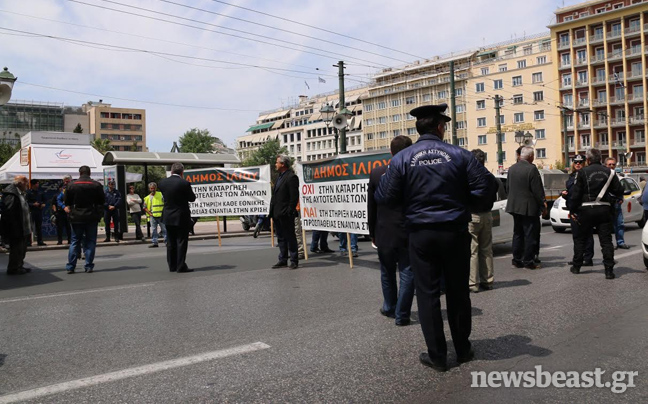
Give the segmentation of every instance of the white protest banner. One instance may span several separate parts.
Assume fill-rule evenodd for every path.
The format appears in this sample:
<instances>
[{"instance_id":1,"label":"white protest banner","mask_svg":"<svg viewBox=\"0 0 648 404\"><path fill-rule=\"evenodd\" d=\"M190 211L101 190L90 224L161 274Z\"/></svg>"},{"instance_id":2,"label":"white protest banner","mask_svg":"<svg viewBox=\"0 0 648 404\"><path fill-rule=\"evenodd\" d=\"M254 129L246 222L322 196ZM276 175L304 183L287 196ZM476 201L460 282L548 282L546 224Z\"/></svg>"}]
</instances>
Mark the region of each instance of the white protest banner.
<instances>
[{"instance_id":1,"label":"white protest banner","mask_svg":"<svg viewBox=\"0 0 648 404\"><path fill-rule=\"evenodd\" d=\"M271 196L270 173L270 165L247 167L231 169L227 168L217 168L186 170L183 177L192 184L192 188L197 197L195 202L190 203L192 217L239 215L251 215L268 214Z\"/></svg>"},{"instance_id":2,"label":"white protest banner","mask_svg":"<svg viewBox=\"0 0 648 404\"><path fill-rule=\"evenodd\" d=\"M384 165L388 165L391 157L387 152L378 154L362 154L348 155L329 160L312 162L303 162L296 166L298 175L300 179L300 203L303 228L309 230L320 230L361 234L369 234L367 211L367 197L369 176L373 168Z\"/></svg>"}]
</instances>

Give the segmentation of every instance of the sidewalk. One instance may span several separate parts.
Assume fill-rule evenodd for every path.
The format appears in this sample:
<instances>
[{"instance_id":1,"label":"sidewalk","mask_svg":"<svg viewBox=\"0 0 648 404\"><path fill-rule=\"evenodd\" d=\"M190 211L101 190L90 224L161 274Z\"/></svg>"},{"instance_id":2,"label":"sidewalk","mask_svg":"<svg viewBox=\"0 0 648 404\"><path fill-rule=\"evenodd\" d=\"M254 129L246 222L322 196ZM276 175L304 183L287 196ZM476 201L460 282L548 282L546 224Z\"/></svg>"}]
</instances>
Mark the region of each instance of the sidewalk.
<instances>
[{"instance_id":1,"label":"sidewalk","mask_svg":"<svg viewBox=\"0 0 648 404\"><path fill-rule=\"evenodd\" d=\"M118 243L113 241L109 242L102 242L105 237L105 226L98 226L97 247L123 245L141 244L150 243L150 237L146 237L146 222L142 224L142 231L146 238L145 242L135 239L135 225L129 225L128 232L123 234L123 239ZM189 235L189 240L196 240L217 239L217 224L215 220L210 222L197 222L194 227L195 235ZM221 238L241 237L252 236L252 230L248 231L243 231L240 220L227 220L227 233L223 232L224 228L222 219L220 222ZM69 247L65 240L62 245L56 245L56 238L44 240L47 246L39 246L35 245L28 247L28 251L40 251L47 250L68 249Z\"/></svg>"}]
</instances>

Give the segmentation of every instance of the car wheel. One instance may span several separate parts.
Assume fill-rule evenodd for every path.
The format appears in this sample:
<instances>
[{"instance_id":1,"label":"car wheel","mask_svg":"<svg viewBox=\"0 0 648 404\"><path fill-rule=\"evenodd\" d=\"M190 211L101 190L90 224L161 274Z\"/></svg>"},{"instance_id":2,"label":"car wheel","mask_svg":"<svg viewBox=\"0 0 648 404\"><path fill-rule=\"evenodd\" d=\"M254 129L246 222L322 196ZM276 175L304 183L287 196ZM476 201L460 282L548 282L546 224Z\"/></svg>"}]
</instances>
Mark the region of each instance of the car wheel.
<instances>
[{"instance_id":1,"label":"car wheel","mask_svg":"<svg viewBox=\"0 0 648 404\"><path fill-rule=\"evenodd\" d=\"M644 257L643 259L645 267L648 269L648 258Z\"/></svg>"},{"instance_id":2,"label":"car wheel","mask_svg":"<svg viewBox=\"0 0 648 404\"><path fill-rule=\"evenodd\" d=\"M646 222L646 220L645 213L640 220L636 222L639 227L639 228L643 228Z\"/></svg>"},{"instance_id":3,"label":"car wheel","mask_svg":"<svg viewBox=\"0 0 648 404\"><path fill-rule=\"evenodd\" d=\"M564 233L566 229L565 228L552 226L553 230L558 233Z\"/></svg>"},{"instance_id":4,"label":"car wheel","mask_svg":"<svg viewBox=\"0 0 648 404\"><path fill-rule=\"evenodd\" d=\"M249 231L250 227L250 225L246 223L242 223L243 230L245 231Z\"/></svg>"}]
</instances>

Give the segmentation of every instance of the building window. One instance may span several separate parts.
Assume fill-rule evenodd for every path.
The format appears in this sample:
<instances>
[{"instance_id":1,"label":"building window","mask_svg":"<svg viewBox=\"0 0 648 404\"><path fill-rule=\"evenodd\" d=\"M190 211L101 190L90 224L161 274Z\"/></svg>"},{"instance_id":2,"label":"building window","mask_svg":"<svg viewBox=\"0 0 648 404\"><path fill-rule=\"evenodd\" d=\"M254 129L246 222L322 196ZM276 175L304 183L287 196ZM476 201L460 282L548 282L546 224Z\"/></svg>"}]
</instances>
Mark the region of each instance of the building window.
<instances>
[{"instance_id":1,"label":"building window","mask_svg":"<svg viewBox=\"0 0 648 404\"><path fill-rule=\"evenodd\" d=\"M543 95L543 91L536 91L538 92L533 92L534 101L536 102L543 101L544 99Z\"/></svg>"},{"instance_id":2,"label":"building window","mask_svg":"<svg viewBox=\"0 0 648 404\"><path fill-rule=\"evenodd\" d=\"M380 131L382 132L378 132L378 138L383 139L387 137L387 132L385 131Z\"/></svg>"},{"instance_id":3,"label":"building window","mask_svg":"<svg viewBox=\"0 0 648 404\"><path fill-rule=\"evenodd\" d=\"M444 90L437 92L437 99L446 99L447 97L447 92Z\"/></svg>"},{"instance_id":4,"label":"building window","mask_svg":"<svg viewBox=\"0 0 648 404\"><path fill-rule=\"evenodd\" d=\"M387 118L383 116L384 117L379 117L378 119L378 123L381 124L385 124L387 119Z\"/></svg>"},{"instance_id":5,"label":"building window","mask_svg":"<svg viewBox=\"0 0 648 404\"><path fill-rule=\"evenodd\" d=\"M497 79L499 80L494 80L494 89L502 89L503 87L503 80L501 79Z\"/></svg>"},{"instance_id":6,"label":"building window","mask_svg":"<svg viewBox=\"0 0 648 404\"><path fill-rule=\"evenodd\" d=\"M395 122L399 122L401 117L400 113L392 116L392 121Z\"/></svg>"},{"instance_id":7,"label":"building window","mask_svg":"<svg viewBox=\"0 0 648 404\"><path fill-rule=\"evenodd\" d=\"M515 113L514 116L514 123L519 123L524 122L524 113Z\"/></svg>"},{"instance_id":8,"label":"building window","mask_svg":"<svg viewBox=\"0 0 648 404\"><path fill-rule=\"evenodd\" d=\"M374 136L373 133L368 133L366 136L367 140L373 140Z\"/></svg>"},{"instance_id":9,"label":"building window","mask_svg":"<svg viewBox=\"0 0 648 404\"><path fill-rule=\"evenodd\" d=\"M384 101L382 101L377 103L377 109L380 110L385 109L386 107L386 102Z\"/></svg>"},{"instance_id":10,"label":"building window","mask_svg":"<svg viewBox=\"0 0 648 404\"><path fill-rule=\"evenodd\" d=\"M506 133L501 133L499 137L502 143L506 143Z\"/></svg>"},{"instance_id":11,"label":"building window","mask_svg":"<svg viewBox=\"0 0 648 404\"><path fill-rule=\"evenodd\" d=\"M532 47L530 44L529 46L525 46L523 49L523 54L526 55L530 55L532 52Z\"/></svg>"},{"instance_id":12,"label":"building window","mask_svg":"<svg viewBox=\"0 0 648 404\"><path fill-rule=\"evenodd\" d=\"M546 56L538 56L536 59L536 64L541 65L541 64L545 64L547 63L547 59Z\"/></svg>"},{"instance_id":13,"label":"building window","mask_svg":"<svg viewBox=\"0 0 648 404\"><path fill-rule=\"evenodd\" d=\"M391 106L393 107L397 107L401 105L401 100L399 99L395 99L391 101Z\"/></svg>"},{"instance_id":14,"label":"building window","mask_svg":"<svg viewBox=\"0 0 648 404\"><path fill-rule=\"evenodd\" d=\"M546 149L544 148L540 148L536 149L536 158L541 159L547 158L546 157Z\"/></svg>"},{"instance_id":15,"label":"building window","mask_svg":"<svg viewBox=\"0 0 648 404\"><path fill-rule=\"evenodd\" d=\"M539 120L544 120L545 118L544 110L540 110L538 111L534 111L534 118L536 121Z\"/></svg>"},{"instance_id":16,"label":"building window","mask_svg":"<svg viewBox=\"0 0 648 404\"><path fill-rule=\"evenodd\" d=\"M521 86L522 84L522 76L514 76L512 79L512 85L515 86Z\"/></svg>"},{"instance_id":17,"label":"building window","mask_svg":"<svg viewBox=\"0 0 648 404\"><path fill-rule=\"evenodd\" d=\"M570 61L571 60L570 55L569 53L564 53L562 54L561 55L561 66L568 66L571 64Z\"/></svg>"},{"instance_id":18,"label":"building window","mask_svg":"<svg viewBox=\"0 0 648 404\"><path fill-rule=\"evenodd\" d=\"M535 138L538 139L545 139L545 129L536 129L535 132Z\"/></svg>"},{"instance_id":19,"label":"building window","mask_svg":"<svg viewBox=\"0 0 648 404\"><path fill-rule=\"evenodd\" d=\"M411 114L407 113L406 118L408 120L413 120L415 119Z\"/></svg>"},{"instance_id":20,"label":"building window","mask_svg":"<svg viewBox=\"0 0 648 404\"><path fill-rule=\"evenodd\" d=\"M500 115L500 123L501 125L505 124L505 117L504 115Z\"/></svg>"},{"instance_id":21,"label":"building window","mask_svg":"<svg viewBox=\"0 0 648 404\"><path fill-rule=\"evenodd\" d=\"M484 92L484 83L476 83L476 92Z\"/></svg>"},{"instance_id":22,"label":"building window","mask_svg":"<svg viewBox=\"0 0 648 404\"><path fill-rule=\"evenodd\" d=\"M464 89L462 88L457 88L455 91L455 95L458 96L463 96Z\"/></svg>"},{"instance_id":23,"label":"building window","mask_svg":"<svg viewBox=\"0 0 648 404\"><path fill-rule=\"evenodd\" d=\"M466 138L461 137L463 138L458 138L458 146L462 147L466 146Z\"/></svg>"},{"instance_id":24,"label":"building window","mask_svg":"<svg viewBox=\"0 0 648 404\"><path fill-rule=\"evenodd\" d=\"M539 83L543 82L543 77L542 72L537 72L539 73L533 73L532 78L532 83Z\"/></svg>"},{"instance_id":25,"label":"building window","mask_svg":"<svg viewBox=\"0 0 648 404\"><path fill-rule=\"evenodd\" d=\"M407 128L407 135L416 135L417 133L416 128Z\"/></svg>"},{"instance_id":26,"label":"building window","mask_svg":"<svg viewBox=\"0 0 648 404\"><path fill-rule=\"evenodd\" d=\"M518 94L513 96L513 103L516 104L521 104L525 101L523 101L523 96L522 94Z\"/></svg>"},{"instance_id":27,"label":"building window","mask_svg":"<svg viewBox=\"0 0 648 404\"><path fill-rule=\"evenodd\" d=\"M522 60L519 60L517 63L518 69L525 68L526 68L526 59Z\"/></svg>"},{"instance_id":28,"label":"building window","mask_svg":"<svg viewBox=\"0 0 648 404\"><path fill-rule=\"evenodd\" d=\"M400 129L396 129L392 131L393 135L393 137L400 136Z\"/></svg>"},{"instance_id":29,"label":"building window","mask_svg":"<svg viewBox=\"0 0 648 404\"><path fill-rule=\"evenodd\" d=\"M456 113L461 113L465 112L465 105L463 104L459 104L461 105L456 105L456 108L455 106Z\"/></svg>"},{"instance_id":30,"label":"building window","mask_svg":"<svg viewBox=\"0 0 648 404\"><path fill-rule=\"evenodd\" d=\"M430 102L431 100L431 94L424 94L422 97L423 102Z\"/></svg>"},{"instance_id":31,"label":"building window","mask_svg":"<svg viewBox=\"0 0 648 404\"><path fill-rule=\"evenodd\" d=\"M487 143L487 135L478 135L478 145L486 145Z\"/></svg>"},{"instance_id":32,"label":"building window","mask_svg":"<svg viewBox=\"0 0 648 404\"><path fill-rule=\"evenodd\" d=\"M481 118L477 118L477 127L485 127L486 125L486 118L484 117L479 117Z\"/></svg>"},{"instance_id":33,"label":"building window","mask_svg":"<svg viewBox=\"0 0 648 404\"><path fill-rule=\"evenodd\" d=\"M365 126L369 126L373 125L374 120L372 119L366 119L365 122ZM309 132L309 138L310 136L310 130Z\"/></svg>"},{"instance_id":34,"label":"building window","mask_svg":"<svg viewBox=\"0 0 648 404\"><path fill-rule=\"evenodd\" d=\"M499 68L499 72L506 72L507 70L507 64L502 64L497 68Z\"/></svg>"},{"instance_id":35,"label":"building window","mask_svg":"<svg viewBox=\"0 0 648 404\"><path fill-rule=\"evenodd\" d=\"M407 105L415 104L416 102L416 97L414 96L410 96L412 97L406 97L405 100Z\"/></svg>"},{"instance_id":36,"label":"building window","mask_svg":"<svg viewBox=\"0 0 648 404\"><path fill-rule=\"evenodd\" d=\"M485 68L481 68L481 73L482 75L486 75L489 74L489 68L487 67L483 67Z\"/></svg>"},{"instance_id":37,"label":"building window","mask_svg":"<svg viewBox=\"0 0 648 404\"><path fill-rule=\"evenodd\" d=\"M485 100L480 100L476 101L476 109L478 110L482 110L486 108L485 104Z\"/></svg>"},{"instance_id":38,"label":"building window","mask_svg":"<svg viewBox=\"0 0 648 404\"><path fill-rule=\"evenodd\" d=\"M464 121L457 121L456 124L456 128L459 129L466 129L467 127L466 122Z\"/></svg>"},{"instance_id":39,"label":"building window","mask_svg":"<svg viewBox=\"0 0 648 404\"><path fill-rule=\"evenodd\" d=\"M364 107L364 111L372 111L373 109L373 104L364 104L363 109Z\"/></svg>"}]
</instances>

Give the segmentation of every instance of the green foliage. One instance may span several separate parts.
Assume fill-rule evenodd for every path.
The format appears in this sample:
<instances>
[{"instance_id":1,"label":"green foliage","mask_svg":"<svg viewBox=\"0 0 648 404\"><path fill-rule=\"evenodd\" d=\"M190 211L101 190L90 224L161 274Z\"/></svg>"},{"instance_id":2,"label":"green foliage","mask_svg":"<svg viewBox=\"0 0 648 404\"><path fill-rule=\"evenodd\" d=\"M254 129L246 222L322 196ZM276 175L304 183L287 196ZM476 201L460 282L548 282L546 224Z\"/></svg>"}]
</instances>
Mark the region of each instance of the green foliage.
<instances>
[{"instance_id":1,"label":"green foliage","mask_svg":"<svg viewBox=\"0 0 648 404\"><path fill-rule=\"evenodd\" d=\"M96 150L105 155L106 152L114 150L109 139L104 139L98 138L93 140L91 144Z\"/></svg>"},{"instance_id":2,"label":"green foliage","mask_svg":"<svg viewBox=\"0 0 648 404\"><path fill-rule=\"evenodd\" d=\"M187 153L210 153L214 151L214 142L221 142L217 137L211 136L209 130L205 129L201 130L197 128L192 128L184 133L179 139L179 146L180 152Z\"/></svg>"},{"instance_id":3,"label":"green foliage","mask_svg":"<svg viewBox=\"0 0 648 404\"><path fill-rule=\"evenodd\" d=\"M562 161L560 161L556 160L554 164L554 168L560 170L564 170L565 168L565 163Z\"/></svg>"},{"instance_id":4,"label":"green foliage","mask_svg":"<svg viewBox=\"0 0 648 404\"><path fill-rule=\"evenodd\" d=\"M145 182L144 170L144 166L126 166L125 172L128 172L142 174L142 181L134 184L135 186L135 193L139 195L142 199L149 194L148 187L149 182L155 182L159 184L160 180L166 178L166 171L164 166L148 166L148 183L146 183Z\"/></svg>"},{"instance_id":5,"label":"green foliage","mask_svg":"<svg viewBox=\"0 0 648 404\"><path fill-rule=\"evenodd\" d=\"M73 131L73 133L83 133L83 130L80 123L79 122Z\"/></svg>"},{"instance_id":6,"label":"green foliage","mask_svg":"<svg viewBox=\"0 0 648 404\"><path fill-rule=\"evenodd\" d=\"M275 182L278 175L275 168L276 157L281 154L288 154L288 151L286 147L281 147L278 139L268 141L264 144L240 164L244 167L251 166L270 165L271 169L271 178L273 183ZM291 163L294 163L294 158L291 158Z\"/></svg>"},{"instance_id":7,"label":"green foliage","mask_svg":"<svg viewBox=\"0 0 648 404\"><path fill-rule=\"evenodd\" d=\"M0 166L4 165L14 154L20 150L20 143L13 145L0 140Z\"/></svg>"}]
</instances>

